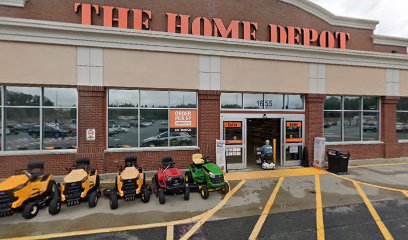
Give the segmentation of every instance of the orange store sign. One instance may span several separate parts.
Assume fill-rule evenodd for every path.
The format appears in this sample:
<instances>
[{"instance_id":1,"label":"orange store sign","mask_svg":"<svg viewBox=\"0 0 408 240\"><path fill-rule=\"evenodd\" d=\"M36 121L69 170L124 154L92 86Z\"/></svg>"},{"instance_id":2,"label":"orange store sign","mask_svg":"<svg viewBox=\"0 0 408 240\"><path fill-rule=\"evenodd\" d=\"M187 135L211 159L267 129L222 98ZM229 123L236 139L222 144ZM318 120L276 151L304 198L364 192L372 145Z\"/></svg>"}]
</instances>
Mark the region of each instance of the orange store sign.
<instances>
[{"instance_id":1,"label":"orange store sign","mask_svg":"<svg viewBox=\"0 0 408 240\"><path fill-rule=\"evenodd\" d=\"M173 129L177 129L188 128L192 129L193 128L197 128L197 111L195 110L170 110L170 128Z\"/></svg>"},{"instance_id":2,"label":"orange store sign","mask_svg":"<svg viewBox=\"0 0 408 240\"><path fill-rule=\"evenodd\" d=\"M218 37L249 40L257 40L257 32L260 27L257 22L248 21L232 20L227 27L220 18L215 18L209 19L205 17L199 17L193 18L189 15L173 13L166 13L167 23L167 32L176 33ZM129 21L133 21L133 28L137 30L151 30L150 23L153 19L153 14L150 10L142 9L134 9L85 3L74 3L74 11L81 14L83 25L92 25L92 15L100 16L103 11L103 26L110 27L116 26L120 28L129 28ZM315 29L292 26L283 26L275 24L269 24L270 36L270 41L276 43L294 44L308 46L316 44L324 48L334 48L347 49L347 43L351 37L350 33L344 32L335 32L325 31L319 32Z\"/></svg>"}]
</instances>

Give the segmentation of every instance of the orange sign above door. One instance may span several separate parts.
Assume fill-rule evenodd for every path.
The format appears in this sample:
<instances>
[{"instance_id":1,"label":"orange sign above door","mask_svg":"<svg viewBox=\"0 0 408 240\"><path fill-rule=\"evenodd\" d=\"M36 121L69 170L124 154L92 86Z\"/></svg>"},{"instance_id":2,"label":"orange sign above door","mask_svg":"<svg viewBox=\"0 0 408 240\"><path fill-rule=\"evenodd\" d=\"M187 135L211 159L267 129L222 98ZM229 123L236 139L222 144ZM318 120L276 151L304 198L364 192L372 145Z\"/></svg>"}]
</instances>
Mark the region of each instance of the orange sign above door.
<instances>
[{"instance_id":1,"label":"orange sign above door","mask_svg":"<svg viewBox=\"0 0 408 240\"><path fill-rule=\"evenodd\" d=\"M242 122L224 122L224 128L242 128Z\"/></svg>"}]
</instances>

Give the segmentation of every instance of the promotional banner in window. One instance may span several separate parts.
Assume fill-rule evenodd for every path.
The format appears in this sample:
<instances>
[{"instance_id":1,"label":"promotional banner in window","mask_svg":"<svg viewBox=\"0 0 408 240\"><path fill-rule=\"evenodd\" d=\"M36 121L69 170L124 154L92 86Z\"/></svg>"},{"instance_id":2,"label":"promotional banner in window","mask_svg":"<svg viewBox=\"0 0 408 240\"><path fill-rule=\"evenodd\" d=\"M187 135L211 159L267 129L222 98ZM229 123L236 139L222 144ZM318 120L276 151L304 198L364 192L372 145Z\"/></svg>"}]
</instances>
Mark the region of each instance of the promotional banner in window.
<instances>
[{"instance_id":1,"label":"promotional banner in window","mask_svg":"<svg viewBox=\"0 0 408 240\"><path fill-rule=\"evenodd\" d=\"M286 122L286 143L302 143L302 122L300 121L290 121Z\"/></svg>"},{"instance_id":2,"label":"promotional banner in window","mask_svg":"<svg viewBox=\"0 0 408 240\"><path fill-rule=\"evenodd\" d=\"M195 144L197 132L197 110L183 110L170 110L170 146L193 146L197 144Z\"/></svg>"}]
</instances>

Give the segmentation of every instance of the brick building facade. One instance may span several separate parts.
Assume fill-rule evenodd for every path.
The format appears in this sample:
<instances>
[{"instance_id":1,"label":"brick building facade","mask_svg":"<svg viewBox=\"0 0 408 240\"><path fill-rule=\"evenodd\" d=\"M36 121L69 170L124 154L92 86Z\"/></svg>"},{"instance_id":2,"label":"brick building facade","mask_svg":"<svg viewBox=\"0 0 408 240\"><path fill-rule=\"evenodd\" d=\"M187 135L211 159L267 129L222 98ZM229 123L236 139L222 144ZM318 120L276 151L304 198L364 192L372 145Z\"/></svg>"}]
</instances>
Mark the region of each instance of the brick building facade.
<instances>
[{"instance_id":1,"label":"brick building facade","mask_svg":"<svg viewBox=\"0 0 408 240\"><path fill-rule=\"evenodd\" d=\"M256 148L267 139L273 140L278 164L285 166L299 165L302 159L312 164L315 137L326 137L326 147L349 151L353 159L394 158L408 156L408 121L405 117L404 101L408 96L408 39L374 35L376 21L338 17L308 1L285 0L257 1L192 1L188 5L183 1L158 1L142 0L135 4L130 1L99 1L89 16L90 25L86 23L83 12L86 4L96 4L90 0L73 1L16 0L0 2L0 47L1 125L0 178L13 174L15 170L24 168L29 161L44 160L47 171L57 175L63 174L79 158L88 157L92 159L92 165L103 173L115 172L121 160L130 155L138 156L139 164L149 170L156 169L161 159L166 156L172 156L181 168L186 168L191 160L191 155L197 152L216 160L216 140L222 139L227 141L227 163L239 170L255 162ZM47 113L51 107L46 104L47 91L66 88L76 89L75 104L76 117ZM171 127L173 111L186 109L198 117L187 134L171 135L185 129ZM37 106L27 102L13 105L12 94L31 94L24 91L41 91L32 98L41 98ZM189 94L195 98L189 106L171 106L172 94L183 100ZM159 106L163 99L143 97L148 92L154 94L167 92L167 105ZM350 34L346 41L347 49L340 49L341 41L336 33ZM169 13L176 13L175 32L170 31ZM274 36L270 25L283 26L279 36ZM105 6L114 6L112 18L106 18ZM24 109L20 118L13 117L12 110ZM87 132L91 128L96 134L93 140L88 139ZM255 122L262 122L267 129L256 128ZM143 10L140 23L136 21L138 10ZM163 133L168 134L163 143L157 143ZM120 10L128 13L126 21L119 14ZM113 97L124 104L116 106L113 102ZM33 132L35 128L41 129L38 136ZM183 26L183 19L185 15L190 16ZM240 21L234 31L234 20ZM139 23L143 30L134 30ZM198 17L200 25L193 25ZM273 42L275 38L286 42ZM224 31L217 18L224 24ZM137 104L129 105L136 98ZM51 134L45 129L53 129Z\"/></svg>"}]
</instances>

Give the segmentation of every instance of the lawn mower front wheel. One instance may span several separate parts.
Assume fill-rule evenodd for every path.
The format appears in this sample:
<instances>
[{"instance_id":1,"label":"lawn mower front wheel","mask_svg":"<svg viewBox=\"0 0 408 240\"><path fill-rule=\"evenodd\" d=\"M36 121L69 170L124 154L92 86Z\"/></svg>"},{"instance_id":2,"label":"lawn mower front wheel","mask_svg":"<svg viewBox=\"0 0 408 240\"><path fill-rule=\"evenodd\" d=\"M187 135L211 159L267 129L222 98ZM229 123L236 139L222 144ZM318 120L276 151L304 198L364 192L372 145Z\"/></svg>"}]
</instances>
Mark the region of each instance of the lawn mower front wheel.
<instances>
[{"instance_id":1,"label":"lawn mower front wheel","mask_svg":"<svg viewBox=\"0 0 408 240\"><path fill-rule=\"evenodd\" d=\"M150 200L150 193L149 189L146 185L142 187L142 192L141 199L143 203L148 203Z\"/></svg>"},{"instance_id":2,"label":"lawn mower front wheel","mask_svg":"<svg viewBox=\"0 0 408 240\"><path fill-rule=\"evenodd\" d=\"M190 190L188 186L186 186L184 192L184 200L187 200L185 201L189 200L190 196Z\"/></svg>"},{"instance_id":3,"label":"lawn mower front wheel","mask_svg":"<svg viewBox=\"0 0 408 240\"><path fill-rule=\"evenodd\" d=\"M118 207L118 197L116 192L112 192L109 197L110 208L113 210L117 209Z\"/></svg>"},{"instance_id":4,"label":"lawn mower front wheel","mask_svg":"<svg viewBox=\"0 0 408 240\"><path fill-rule=\"evenodd\" d=\"M229 192L230 188L229 183L227 182L225 182L222 187L221 189L223 193L223 194L227 194Z\"/></svg>"},{"instance_id":5,"label":"lawn mower front wheel","mask_svg":"<svg viewBox=\"0 0 408 240\"><path fill-rule=\"evenodd\" d=\"M97 190L95 190L91 192L89 196L88 202L88 206L91 208L92 208L96 207L98 202L98 198L99 198Z\"/></svg>"},{"instance_id":6,"label":"lawn mower front wheel","mask_svg":"<svg viewBox=\"0 0 408 240\"><path fill-rule=\"evenodd\" d=\"M187 171L185 174L185 183L193 183L193 179L191 171Z\"/></svg>"},{"instance_id":7,"label":"lawn mower front wheel","mask_svg":"<svg viewBox=\"0 0 408 240\"><path fill-rule=\"evenodd\" d=\"M37 203L35 202L30 202L26 204L23 209L22 216L26 219L31 219L35 217L38 213L39 211L39 207Z\"/></svg>"},{"instance_id":8,"label":"lawn mower front wheel","mask_svg":"<svg viewBox=\"0 0 408 240\"><path fill-rule=\"evenodd\" d=\"M49 214L52 215L56 215L60 212L62 203L61 202L61 201L58 196L54 196L51 201L49 205Z\"/></svg>"},{"instance_id":9,"label":"lawn mower front wheel","mask_svg":"<svg viewBox=\"0 0 408 240\"><path fill-rule=\"evenodd\" d=\"M160 204L164 204L166 200L165 198L165 194L163 190L161 189L160 188L158 192L159 202Z\"/></svg>"},{"instance_id":10,"label":"lawn mower front wheel","mask_svg":"<svg viewBox=\"0 0 408 240\"><path fill-rule=\"evenodd\" d=\"M209 191L207 187L206 186L202 186L200 192L200 196L201 194L202 199L208 199L209 195Z\"/></svg>"}]
</instances>

